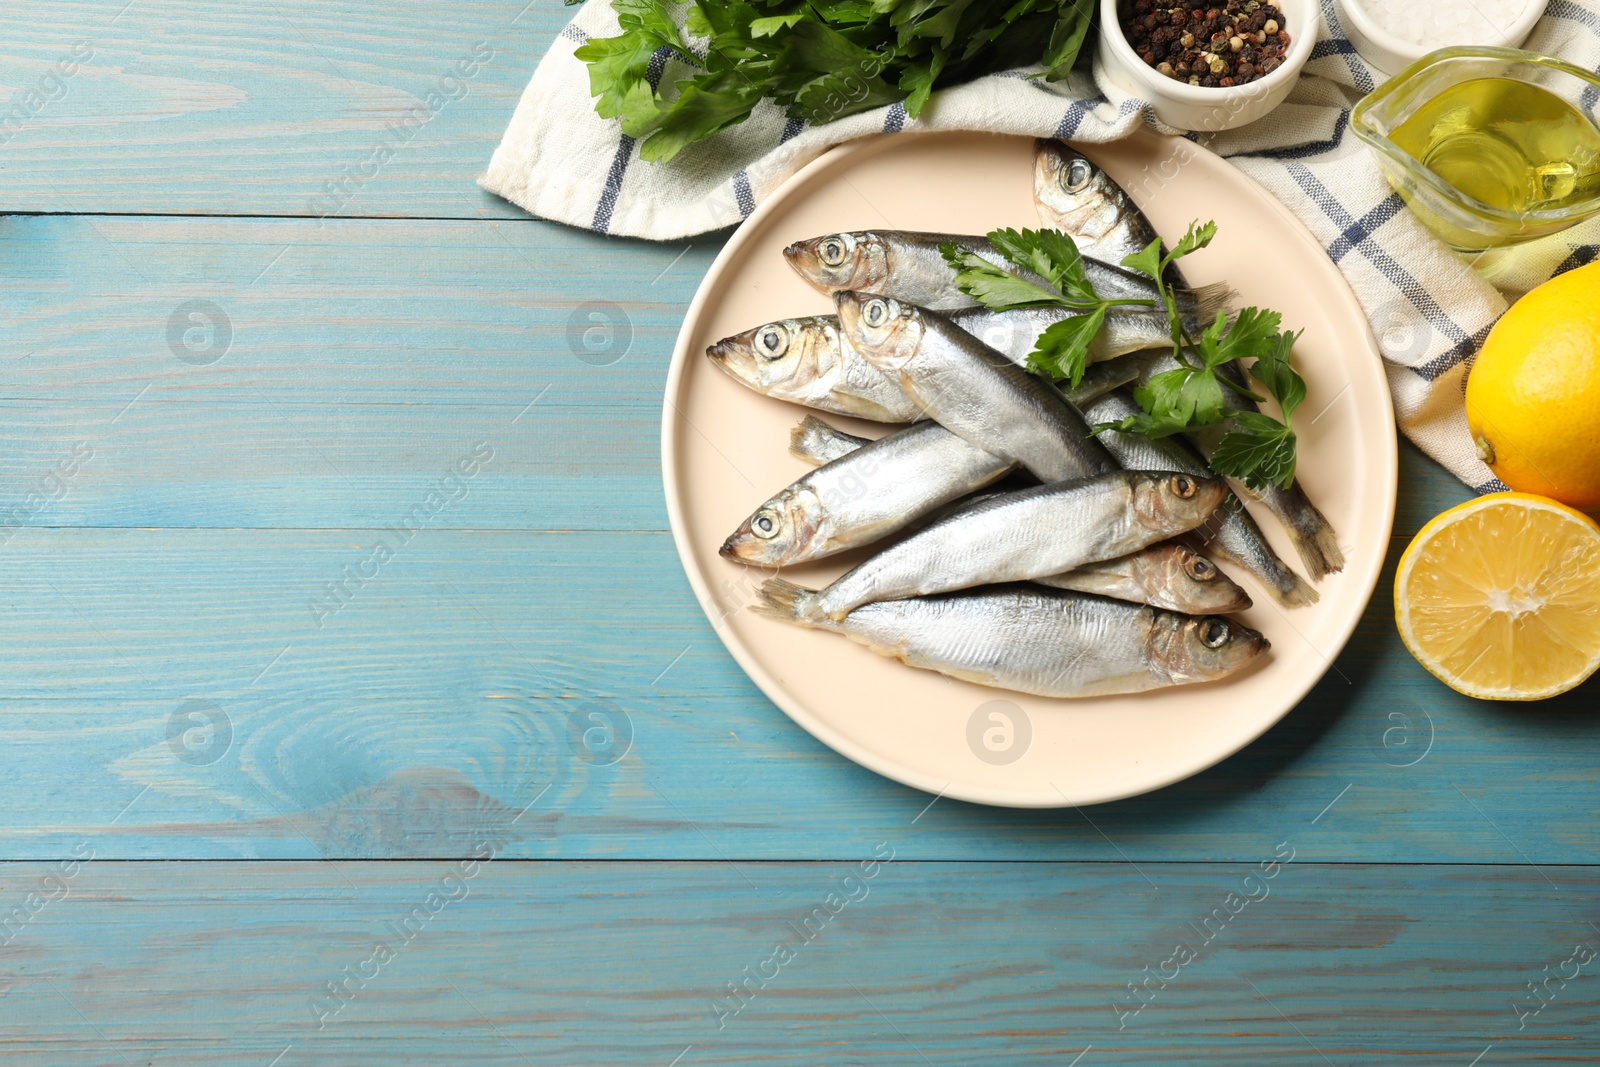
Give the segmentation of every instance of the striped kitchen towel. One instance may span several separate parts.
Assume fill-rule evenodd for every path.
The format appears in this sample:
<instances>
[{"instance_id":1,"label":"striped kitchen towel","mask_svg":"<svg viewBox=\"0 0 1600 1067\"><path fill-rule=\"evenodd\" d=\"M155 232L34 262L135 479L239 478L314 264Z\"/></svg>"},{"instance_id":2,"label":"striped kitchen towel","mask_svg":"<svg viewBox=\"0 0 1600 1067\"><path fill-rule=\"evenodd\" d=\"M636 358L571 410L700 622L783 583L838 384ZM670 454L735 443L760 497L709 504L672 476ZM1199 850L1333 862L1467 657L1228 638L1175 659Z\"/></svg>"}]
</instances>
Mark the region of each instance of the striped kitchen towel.
<instances>
[{"instance_id":1,"label":"striped kitchen towel","mask_svg":"<svg viewBox=\"0 0 1600 1067\"><path fill-rule=\"evenodd\" d=\"M1478 345L1512 298L1558 272L1593 261L1600 246L1600 220L1516 250L1470 263L1444 246L1411 217L1349 130L1350 108L1383 78L1353 51L1331 0L1322 0L1323 26L1304 75L1286 102L1264 119L1235 131L1195 138L1267 187L1304 221L1345 275L1368 314L1384 358L1400 429L1426 452L1479 493L1505 488L1475 456L1461 403L1466 374ZM542 59L480 184L538 216L606 233L667 241L736 224L796 170L838 143L877 133L917 130L975 130L1102 142L1124 137L1142 125L1164 130L1140 99L1129 98L1107 82L1099 68L1056 84L1030 77L1037 69L1004 72L938 92L918 120L910 120L898 103L813 128L764 101L747 122L687 149L667 165L640 162L634 140L594 113L586 67L573 54L588 37L616 34L617 20L607 0L590 0ZM1595 69L1600 63L1600 0L1554 0L1526 46ZM663 52L652 71L656 81L686 77L689 69Z\"/></svg>"}]
</instances>

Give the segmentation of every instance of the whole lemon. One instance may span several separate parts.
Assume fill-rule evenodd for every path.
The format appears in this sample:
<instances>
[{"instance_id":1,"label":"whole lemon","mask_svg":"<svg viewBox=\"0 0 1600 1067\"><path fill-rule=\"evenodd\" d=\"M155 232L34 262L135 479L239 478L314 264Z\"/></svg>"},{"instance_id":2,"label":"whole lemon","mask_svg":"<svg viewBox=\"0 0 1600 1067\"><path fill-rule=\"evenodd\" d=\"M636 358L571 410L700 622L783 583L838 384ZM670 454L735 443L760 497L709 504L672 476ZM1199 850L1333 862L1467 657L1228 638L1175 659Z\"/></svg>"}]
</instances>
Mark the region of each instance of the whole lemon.
<instances>
[{"instance_id":1,"label":"whole lemon","mask_svg":"<svg viewBox=\"0 0 1600 1067\"><path fill-rule=\"evenodd\" d=\"M1547 496L1584 511L1600 510L1600 262L1569 271L1533 289L1514 304L1491 330L1468 376L1465 397L1467 420L1480 456L1511 490Z\"/></svg>"}]
</instances>

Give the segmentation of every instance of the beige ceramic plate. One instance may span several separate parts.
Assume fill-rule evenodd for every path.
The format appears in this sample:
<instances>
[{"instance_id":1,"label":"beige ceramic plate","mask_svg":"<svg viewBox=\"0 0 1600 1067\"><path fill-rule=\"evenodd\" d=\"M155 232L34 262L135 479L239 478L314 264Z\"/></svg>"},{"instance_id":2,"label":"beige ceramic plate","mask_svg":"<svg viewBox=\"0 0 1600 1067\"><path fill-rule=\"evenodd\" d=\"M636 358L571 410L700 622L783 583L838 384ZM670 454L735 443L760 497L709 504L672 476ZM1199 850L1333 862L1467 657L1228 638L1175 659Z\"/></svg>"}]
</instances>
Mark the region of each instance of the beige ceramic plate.
<instances>
[{"instance_id":1,"label":"beige ceramic plate","mask_svg":"<svg viewBox=\"0 0 1600 1067\"><path fill-rule=\"evenodd\" d=\"M1310 391L1297 419L1302 483L1336 528L1349 563L1320 584L1321 603L1285 613L1248 577L1233 571L1257 603L1242 618L1268 635L1273 647L1264 662L1221 682L1093 700L1054 700L980 687L904 666L836 635L798 628L745 610L764 575L717 557L720 542L762 501L809 469L787 453L788 432L806 411L750 392L709 363L703 351L718 339L780 317L831 312L831 304L794 275L778 252L791 241L834 231L879 228L965 232L1038 225L1031 199L1031 139L978 133L889 136L836 149L801 171L745 222L716 260L688 311L667 381L662 442L665 490L672 530L692 586L728 649L761 689L799 724L840 753L886 776L930 792L988 804L1037 807L1099 803L1148 791L1190 776L1244 747L1294 707L1337 657L1373 592L1390 533L1395 498L1397 451L1390 399L1366 320L1342 277L1310 234L1273 198L1228 164L1186 141L1146 136L1085 150L1139 200L1163 235L1176 236L1196 217L1216 219L1221 231L1213 246L1184 262L1195 285L1226 278L1250 302L1282 310L1286 327L1305 329L1295 354ZM784 571L791 581L820 586L860 559L855 554ZM1282 557L1300 564L1271 516L1251 505ZM879 437L886 427L829 417L835 425Z\"/></svg>"}]
</instances>

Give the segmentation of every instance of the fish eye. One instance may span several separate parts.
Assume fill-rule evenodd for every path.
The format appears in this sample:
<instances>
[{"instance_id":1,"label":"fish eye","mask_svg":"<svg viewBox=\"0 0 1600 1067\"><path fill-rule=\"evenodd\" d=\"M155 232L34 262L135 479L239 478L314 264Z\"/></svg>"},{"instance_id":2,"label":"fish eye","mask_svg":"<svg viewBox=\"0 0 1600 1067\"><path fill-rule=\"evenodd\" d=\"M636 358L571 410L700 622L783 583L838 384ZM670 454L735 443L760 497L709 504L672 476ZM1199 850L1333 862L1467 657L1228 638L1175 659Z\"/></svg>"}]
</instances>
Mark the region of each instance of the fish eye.
<instances>
[{"instance_id":1,"label":"fish eye","mask_svg":"<svg viewBox=\"0 0 1600 1067\"><path fill-rule=\"evenodd\" d=\"M1193 480L1188 475L1175 475L1168 483L1173 494L1181 499L1190 499L1195 495L1196 486Z\"/></svg>"},{"instance_id":2,"label":"fish eye","mask_svg":"<svg viewBox=\"0 0 1600 1067\"><path fill-rule=\"evenodd\" d=\"M831 267L837 267L844 263L853 249L853 242L848 235L841 234L826 238L822 243L819 249L819 256L824 265Z\"/></svg>"},{"instance_id":3,"label":"fish eye","mask_svg":"<svg viewBox=\"0 0 1600 1067\"><path fill-rule=\"evenodd\" d=\"M780 527L776 513L769 509L763 509L754 516L751 522L751 530L758 537L764 539L770 539L778 533Z\"/></svg>"},{"instance_id":4,"label":"fish eye","mask_svg":"<svg viewBox=\"0 0 1600 1067\"><path fill-rule=\"evenodd\" d=\"M757 331L755 338L756 347L762 356L769 360L775 360L781 357L787 349L788 341L788 333L781 325L774 323L763 327Z\"/></svg>"},{"instance_id":5,"label":"fish eye","mask_svg":"<svg viewBox=\"0 0 1600 1067\"><path fill-rule=\"evenodd\" d=\"M1087 160L1080 157L1072 160L1063 176L1062 183L1064 189L1071 194L1083 191L1089 184L1093 176L1093 169Z\"/></svg>"},{"instance_id":6,"label":"fish eye","mask_svg":"<svg viewBox=\"0 0 1600 1067\"><path fill-rule=\"evenodd\" d=\"M884 325L891 316L888 304L883 298L873 298L864 305L861 313L863 321L870 327L876 327Z\"/></svg>"},{"instance_id":7,"label":"fish eye","mask_svg":"<svg viewBox=\"0 0 1600 1067\"><path fill-rule=\"evenodd\" d=\"M1231 633L1229 626L1226 621L1219 619L1210 619L1202 623L1199 629L1199 635L1202 642L1207 648L1218 649L1228 643Z\"/></svg>"},{"instance_id":8,"label":"fish eye","mask_svg":"<svg viewBox=\"0 0 1600 1067\"><path fill-rule=\"evenodd\" d=\"M1206 582L1214 580L1219 571L1211 561L1199 556L1194 556L1189 558L1186 565L1186 571L1190 577L1197 581Z\"/></svg>"}]
</instances>

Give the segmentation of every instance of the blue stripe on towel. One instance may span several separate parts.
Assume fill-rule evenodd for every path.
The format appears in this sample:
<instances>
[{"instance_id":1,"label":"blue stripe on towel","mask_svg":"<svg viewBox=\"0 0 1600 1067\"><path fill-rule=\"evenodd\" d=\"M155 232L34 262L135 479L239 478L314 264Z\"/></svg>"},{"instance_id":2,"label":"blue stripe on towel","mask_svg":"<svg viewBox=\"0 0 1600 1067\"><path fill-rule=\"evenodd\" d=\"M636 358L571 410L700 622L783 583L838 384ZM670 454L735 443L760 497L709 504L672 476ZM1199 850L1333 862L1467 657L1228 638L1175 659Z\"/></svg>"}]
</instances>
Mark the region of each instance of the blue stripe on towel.
<instances>
[{"instance_id":1,"label":"blue stripe on towel","mask_svg":"<svg viewBox=\"0 0 1600 1067\"><path fill-rule=\"evenodd\" d=\"M1339 241L1347 241L1398 289L1423 316L1430 326L1455 344L1450 352L1412 370L1430 381L1475 351L1476 340L1446 314L1427 290L1370 237L1377 226L1366 227L1345 208L1303 163L1290 163L1286 169L1302 189L1342 231Z\"/></svg>"},{"instance_id":2,"label":"blue stripe on towel","mask_svg":"<svg viewBox=\"0 0 1600 1067\"><path fill-rule=\"evenodd\" d=\"M907 116L906 110L903 101L898 101L891 105L885 118L883 130L887 133L898 133L903 129Z\"/></svg>"},{"instance_id":3,"label":"blue stripe on towel","mask_svg":"<svg viewBox=\"0 0 1600 1067\"><path fill-rule=\"evenodd\" d=\"M1475 359L1477 353L1492 328L1492 324L1482 328L1474 334L1459 341L1444 353L1425 363L1410 368L1419 376L1431 382L1462 363Z\"/></svg>"},{"instance_id":4,"label":"blue stripe on towel","mask_svg":"<svg viewBox=\"0 0 1600 1067\"><path fill-rule=\"evenodd\" d=\"M1600 245L1591 244L1576 247L1564 261L1553 272L1552 277L1592 263L1600 256Z\"/></svg>"},{"instance_id":5,"label":"blue stripe on towel","mask_svg":"<svg viewBox=\"0 0 1600 1067\"><path fill-rule=\"evenodd\" d=\"M630 157L636 141L633 137L623 134L620 139L617 151L613 158L591 227L592 232L606 233L621 189Z\"/></svg>"},{"instance_id":6,"label":"blue stripe on towel","mask_svg":"<svg viewBox=\"0 0 1600 1067\"><path fill-rule=\"evenodd\" d=\"M1402 198L1396 193L1392 193L1363 217L1350 223L1328 249L1329 256L1336 264L1350 251L1375 234L1382 226L1401 212L1405 206Z\"/></svg>"},{"instance_id":7,"label":"blue stripe on towel","mask_svg":"<svg viewBox=\"0 0 1600 1067\"><path fill-rule=\"evenodd\" d=\"M590 228L596 233L606 233L622 188L628 165L636 142L633 137L622 134L611 164ZM653 53L647 67L647 79L653 91L658 86L667 62L674 54L671 49L662 46Z\"/></svg>"},{"instance_id":8,"label":"blue stripe on towel","mask_svg":"<svg viewBox=\"0 0 1600 1067\"><path fill-rule=\"evenodd\" d=\"M1070 139L1093 108L1108 101L1103 95L1098 94L1090 99L1073 100L1056 129L1055 136L1059 139Z\"/></svg>"},{"instance_id":9,"label":"blue stripe on towel","mask_svg":"<svg viewBox=\"0 0 1600 1067\"><path fill-rule=\"evenodd\" d=\"M1321 0L1323 19L1330 32L1330 48L1321 54L1339 54L1343 56L1355 87L1360 94L1365 95L1376 87L1370 68L1349 43L1338 14L1335 0ZM1320 43L1313 48L1312 58L1320 58L1317 51L1324 46Z\"/></svg>"},{"instance_id":10,"label":"blue stripe on towel","mask_svg":"<svg viewBox=\"0 0 1600 1067\"><path fill-rule=\"evenodd\" d=\"M751 188L746 171L741 168L732 178L733 189L736 201L742 217L746 218L753 212L755 205Z\"/></svg>"}]
</instances>

